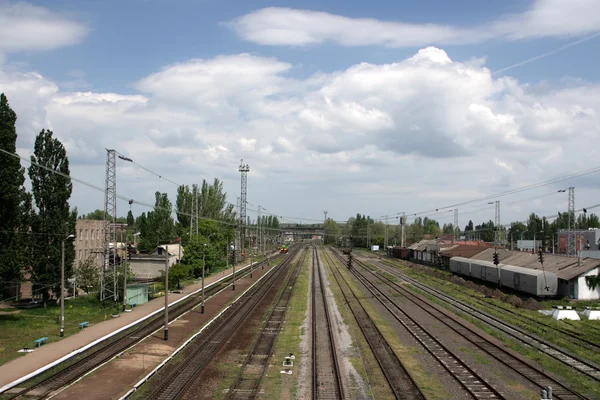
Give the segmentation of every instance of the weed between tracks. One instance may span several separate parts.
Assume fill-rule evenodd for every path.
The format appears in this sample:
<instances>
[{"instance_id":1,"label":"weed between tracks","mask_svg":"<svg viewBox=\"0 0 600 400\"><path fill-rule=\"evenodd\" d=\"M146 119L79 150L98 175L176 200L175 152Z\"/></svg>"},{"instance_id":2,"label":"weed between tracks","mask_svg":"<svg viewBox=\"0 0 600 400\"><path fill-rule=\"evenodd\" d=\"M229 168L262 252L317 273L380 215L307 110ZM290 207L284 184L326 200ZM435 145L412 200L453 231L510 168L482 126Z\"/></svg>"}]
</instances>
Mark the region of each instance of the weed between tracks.
<instances>
[{"instance_id":1,"label":"weed between tracks","mask_svg":"<svg viewBox=\"0 0 600 400\"><path fill-rule=\"evenodd\" d=\"M411 346L406 346L402 344L394 330L381 315L377 312L369 301L364 301L371 296L360 289L353 277L344 267L341 271L352 290L356 293L365 293L368 297L359 298L359 300L369 315L410 375L427 398L432 400L436 399L443 400L451 398L451 395L446 391L435 377L428 376L421 366L419 361L414 357L418 350Z\"/></svg>"},{"instance_id":2,"label":"weed between tracks","mask_svg":"<svg viewBox=\"0 0 600 400\"><path fill-rule=\"evenodd\" d=\"M398 262L388 262L410 276L446 294L480 309L482 308L482 302L490 304L496 307L486 307L483 311L506 322L518 327L562 348L584 359L600 364L600 353L595 352L581 346L571 340L563 334L543 325L537 325L531 320L542 322L551 326L571 331L578 334L584 333L584 338L592 342L600 343L600 333L592 327L590 321L557 321L534 311L514 307L498 299L488 298L475 290L463 287L451 282L437 278L431 275L419 272ZM543 306L547 307L562 302L558 301L545 301ZM515 313L530 320L525 321L515 318L510 312ZM452 274L435 269L436 273L443 273L451 277ZM497 309L497 306L507 311Z\"/></svg>"},{"instance_id":3,"label":"weed between tracks","mask_svg":"<svg viewBox=\"0 0 600 400\"><path fill-rule=\"evenodd\" d=\"M249 320L243 332L239 333L241 336L245 332L252 332L250 338L244 338L245 344L244 348L236 348L217 356L219 363L211 362L218 371L218 373L221 378L215 390L210 397L212 399L223 399L227 397L227 391L232 385L239 373L242 365L247 355L258 338L262 327L262 322L268 317L274 306L274 299L278 298L279 292L284 288L280 288L273 298L273 302L267 307L260 317L253 321ZM275 366L269 366L260 388L264 388L266 382L274 372L279 373L279 369L276 364ZM270 263L274 266L280 264L284 259L279 259L275 262ZM288 278L293 271L293 267L289 269L284 280ZM292 266L299 258L301 253L300 251L292 262ZM272 397L270 392L265 398L278 398L277 396ZM286 318L286 322L289 317L289 309ZM275 363L274 356L270 362ZM299 275L298 279L302 278Z\"/></svg>"},{"instance_id":4,"label":"weed between tracks","mask_svg":"<svg viewBox=\"0 0 600 400\"><path fill-rule=\"evenodd\" d=\"M302 356L299 348L301 339L301 328L306 317L307 305L306 299L309 294L309 270L312 266L312 255L308 254L306 258L295 284L289 306L283 326L277 337L274 347L273 355L270 361L269 369L263 380L262 387L265 393L265 398L274 399L283 399L288 400L297 398L298 380L300 373L300 367L302 360ZM283 360L289 353L293 353L295 357L292 375L281 374ZM310 248L308 251L313 252Z\"/></svg>"},{"instance_id":5,"label":"weed between tracks","mask_svg":"<svg viewBox=\"0 0 600 400\"><path fill-rule=\"evenodd\" d=\"M534 348L522 344L510 337L482 322L473 318L466 314L452 309L450 305L439 300L428 294L423 292L411 285L407 285L409 290L447 309L467 321L475 325L490 335L501 341L511 349L517 352L533 362L543 371L549 374L567 386L594 399L600 399L600 387L594 379L589 378L564 364L538 351ZM510 381L510 384L513 389L521 391L524 388L520 382ZM537 397L537 393L531 395Z\"/></svg>"}]
</instances>

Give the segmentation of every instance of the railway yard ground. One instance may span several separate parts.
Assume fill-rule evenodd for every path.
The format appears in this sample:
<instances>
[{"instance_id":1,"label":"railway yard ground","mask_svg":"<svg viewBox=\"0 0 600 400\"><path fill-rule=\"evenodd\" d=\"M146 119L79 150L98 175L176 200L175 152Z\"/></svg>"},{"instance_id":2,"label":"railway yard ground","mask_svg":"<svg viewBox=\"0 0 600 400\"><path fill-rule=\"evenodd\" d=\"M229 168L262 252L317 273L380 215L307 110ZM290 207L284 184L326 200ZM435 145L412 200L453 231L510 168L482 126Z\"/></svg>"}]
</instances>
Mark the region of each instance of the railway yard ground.
<instances>
[{"instance_id":1,"label":"railway yard ground","mask_svg":"<svg viewBox=\"0 0 600 400\"><path fill-rule=\"evenodd\" d=\"M67 398L104 399L108 398L153 399L388 399L540 399L541 390L552 386L553 399L600 399L600 326L594 321L556 321L539 313L535 308L547 306L543 301L527 309L533 302L466 284L444 271L356 249L349 268L348 257L334 248L308 242L291 246L288 253L279 255L268 265L256 266L251 278L247 269L240 274L233 292L227 279L207 289L205 313L200 313L198 294L168 311L172 317L167 342L163 337L161 314L92 349L72 361L0 394L0 399ZM0 367L0 373L12 364L39 357L38 364L51 361L50 350L93 331L87 330L57 343L53 343ZM114 329L108 321L96 324L96 329ZM13 372L2 384L22 376ZM72 342L69 351L81 344Z\"/></svg>"}]
</instances>

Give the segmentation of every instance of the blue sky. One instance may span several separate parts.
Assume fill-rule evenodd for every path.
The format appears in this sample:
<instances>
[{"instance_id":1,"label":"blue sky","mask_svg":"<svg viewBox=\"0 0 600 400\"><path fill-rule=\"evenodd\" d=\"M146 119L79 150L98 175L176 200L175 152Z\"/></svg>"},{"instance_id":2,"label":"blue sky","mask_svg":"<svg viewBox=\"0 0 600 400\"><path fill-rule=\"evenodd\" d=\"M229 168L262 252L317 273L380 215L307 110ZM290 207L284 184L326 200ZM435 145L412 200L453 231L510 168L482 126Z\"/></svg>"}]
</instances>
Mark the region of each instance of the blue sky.
<instances>
[{"instance_id":1,"label":"blue sky","mask_svg":"<svg viewBox=\"0 0 600 400\"><path fill-rule=\"evenodd\" d=\"M52 128L68 149L74 175L101 184L105 147L114 147L180 183L190 184L217 176L222 179L233 203L239 188L237 165L241 157L251 164L251 202L284 214L313 218L326 209L338 220L360 211L375 216L399 211L431 209L594 167L599 154L589 144L600 139L599 51L600 36L496 75L490 73L600 33L600 3L593 0L474 1L385 1L353 2L331 1L90 1L33 1L17 3L0 0L0 91L6 92L19 117L19 152L27 155L40 128ZM122 193L152 203L154 190L168 190L173 199L175 189L125 165L119 176ZM503 214L508 221L523 218L531 211L549 215L566 206L564 198L510 205ZM72 202L85 212L102 206L101 195L76 187ZM592 204L600 192L591 179L576 181L581 206ZM489 219L485 212L474 219ZM274 181L282 191L272 191Z\"/></svg>"},{"instance_id":2,"label":"blue sky","mask_svg":"<svg viewBox=\"0 0 600 400\"><path fill-rule=\"evenodd\" d=\"M353 18L370 18L418 23L433 23L469 27L489 22L501 15L524 12L528 7L528 2L513 0L487 3L483 8L481 1L465 0L450 2L431 0L415 2L376 1L362 2L332 1L193 1L139 0L115 1L56 1L34 1L30 3L70 15L88 25L92 30L82 43L50 52L18 54L9 57L10 61L28 63L32 68L57 81L66 80L65 63L83 72L95 89L103 91L133 92L130 83L167 65L191 58L209 58L216 55L249 52L282 59L299 67L292 72L298 76L305 76L319 71L331 72L359 62L388 63L404 59L418 50L419 46L398 49L366 46L355 48L347 48L329 44L315 46L287 48L264 46L243 41L222 23L252 11L266 7L286 7L321 11ZM575 39L568 37L505 42L493 39L480 44L449 46L444 48L452 59L465 60L474 57L486 57L486 65L493 71L552 50ZM540 80L556 81L569 76L595 81L598 77L597 64L588 59L600 49L600 38L564 51L543 61L526 65L511 71L511 75L524 82L536 82Z\"/></svg>"}]
</instances>

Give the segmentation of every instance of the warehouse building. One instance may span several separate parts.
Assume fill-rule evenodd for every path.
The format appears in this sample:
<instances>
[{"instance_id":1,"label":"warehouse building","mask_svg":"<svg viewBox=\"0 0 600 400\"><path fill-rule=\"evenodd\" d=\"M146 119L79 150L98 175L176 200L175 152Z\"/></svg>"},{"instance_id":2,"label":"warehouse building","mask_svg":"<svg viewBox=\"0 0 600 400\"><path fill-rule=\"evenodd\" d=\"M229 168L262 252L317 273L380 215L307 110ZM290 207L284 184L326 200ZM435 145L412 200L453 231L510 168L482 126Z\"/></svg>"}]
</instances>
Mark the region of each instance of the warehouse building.
<instances>
[{"instance_id":1,"label":"warehouse building","mask_svg":"<svg viewBox=\"0 0 600 400\"><path fill-rule=\"evenodd\" d=\"M554 275L557 277L556 296L562 296L574 299L587 300L600 299L600 287L597 287L593 290L587 285L585 277L588 276L599 275L600 271L600 259L584 257L578 258L544 254L544 263L543 268L539 261L537 254L500 249L489 248L470 257L471 260L491 262L493 259L494 250L498 252L500 264L500 270L508 266L512 266L527 269L543 277L545 272Z\"/></svg>"}]
</instances>

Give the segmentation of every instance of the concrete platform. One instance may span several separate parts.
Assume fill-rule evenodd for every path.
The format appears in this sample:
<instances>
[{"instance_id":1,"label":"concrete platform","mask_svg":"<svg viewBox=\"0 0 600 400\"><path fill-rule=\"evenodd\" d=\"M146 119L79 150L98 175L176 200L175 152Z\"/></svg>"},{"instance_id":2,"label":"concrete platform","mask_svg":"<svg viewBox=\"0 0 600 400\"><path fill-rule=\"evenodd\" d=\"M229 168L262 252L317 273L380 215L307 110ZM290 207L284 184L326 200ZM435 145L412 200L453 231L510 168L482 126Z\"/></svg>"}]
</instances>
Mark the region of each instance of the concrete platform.
<instances>
[{"instance_id":1,"label":"concrete platform","mask_svg":"<svg viewBox=\"0 0 600 400\"><path fill-rule=\"evenodd\" d=\"M96 324L62 340L49 343L19 358L10 361L0 367L0 391L8 389L4 386L13 383L23 377L49 365L72 353L76 354L80 349L111 334L115 331L130 325L154 312L164 308L164 297L159 297L137 307L131 313L122 313L120 318L109 319ZM169 293L169 305L187 296L191 293L201 289L201 282L184 288L184 293ZM232 268L206 278L205 279L205 286L231 274ZM243 267L239 266L236 269L236 274Z\"/></svg>"}]
</instances>

